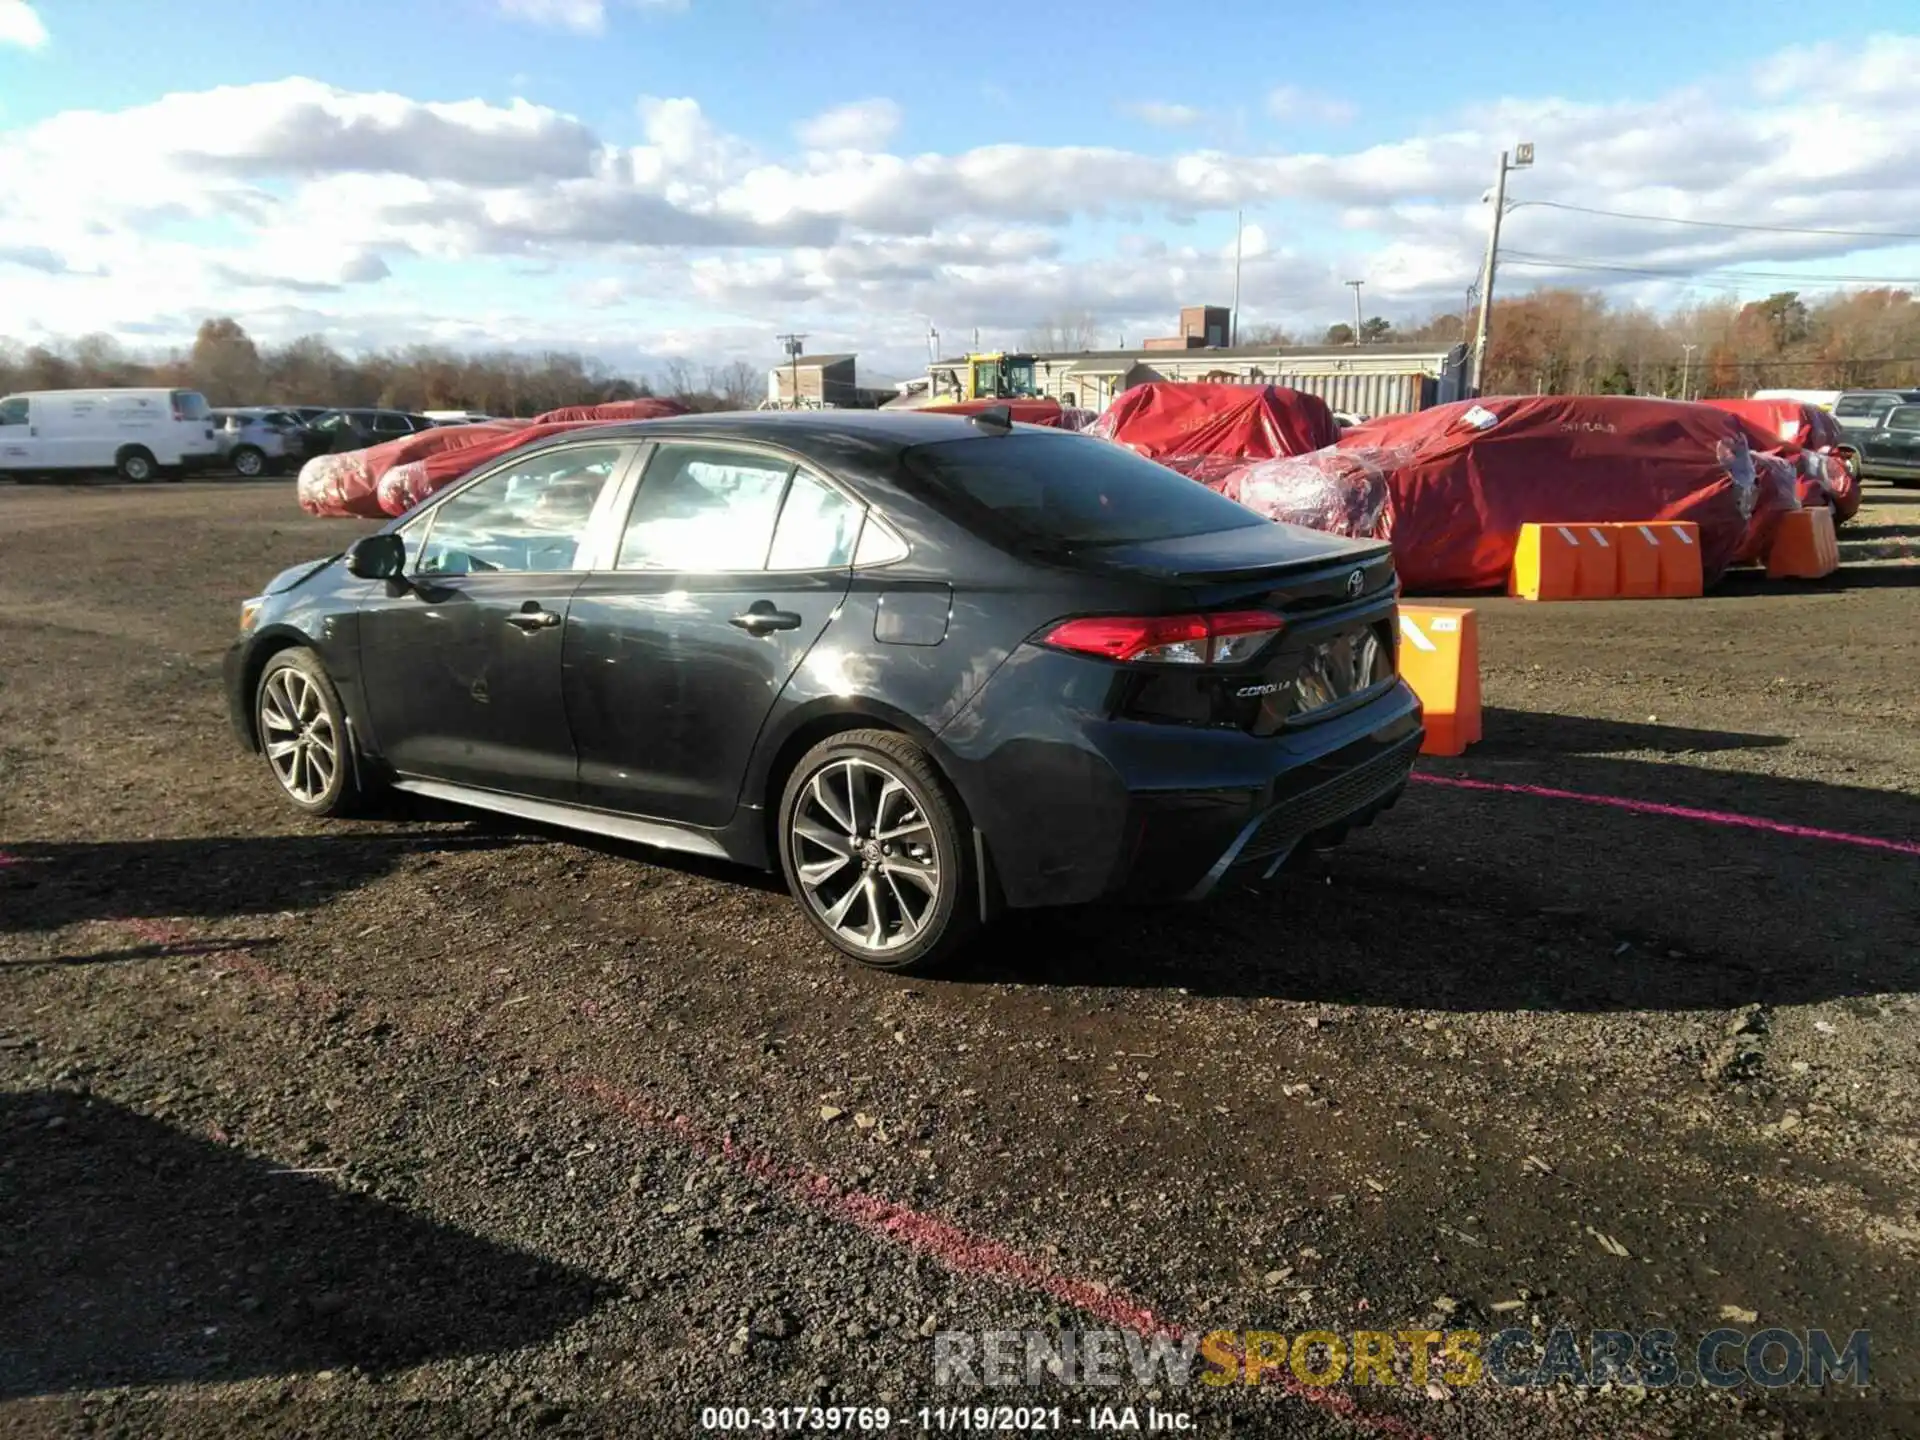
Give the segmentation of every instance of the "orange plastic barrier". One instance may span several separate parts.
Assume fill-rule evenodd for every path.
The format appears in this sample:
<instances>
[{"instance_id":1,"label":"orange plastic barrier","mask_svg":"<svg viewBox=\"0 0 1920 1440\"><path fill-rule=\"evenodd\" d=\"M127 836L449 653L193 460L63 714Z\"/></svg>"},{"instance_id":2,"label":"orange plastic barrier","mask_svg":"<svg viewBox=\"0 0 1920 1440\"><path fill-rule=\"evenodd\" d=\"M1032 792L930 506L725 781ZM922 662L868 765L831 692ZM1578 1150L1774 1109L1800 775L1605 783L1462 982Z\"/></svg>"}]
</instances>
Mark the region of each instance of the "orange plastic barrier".
<instances>
[{"instance_id":1,"label":"orange plastic barrier","mask_svg":"<svg viewBox=\"0 0 1920 1440\"><path fill-rule=\"evenodd\" d=\"M1768 554L1767 573L1769 578L1819 579L1833 573L1840 564L1831 510L1825 507L1811 507L1787 513L1781 520Z\"/></svg>"},{"instance_id":2,"label":"orange plastic barrier","mask_svg":"<svg viewBox=\"0 0 1920 1440\"><path fill-rule=\"evenodd\" d=\"M1509 592L1530 600L1609 599L1618 593L1617 563L1614 549L1601 526L1526 523L1521 528L1509 583Z\"/></svg>"},{"instance_id":3,"label":"orange plastic barrier","mask_svg":"<svg viewBox=\"0 0 1920 1440\"><path fill-rule=\"evenodd\" d=\"M1662 597L1677 598L1700 597L1703 593L1703 571L1697 523L1671 522L1647 522L1633 528L1651 535L1659 548L1659 593Z\"/></svg>"},{"instance_id":4,"label":"orange plastic barrier","mask_svg":"<svg viewBox=\"0 0 1920 1440\"><path fill-rule=\"evenodd\" d=\"M1661 547L1658 535L1648 526L1615 524L1607 526L1617 556L1618 576L1617 593L1623 598L1653 598L1661 595L1660 559Z\"/></svg>"},{"instance_id":5,"label":"orange plastic barrier","mask_svg":"<svg viewBox=\"0 0 1920 1440\"><path fill-rule=\"evenodd\" d=\"M1400 638L1399 653L1400 673L1422 701L1426 730L1421 753L1456 757L1482 737L1482 710L1476 613L1473 609L1401 605L1399 613Z\"/></svg>"}]
</instances>

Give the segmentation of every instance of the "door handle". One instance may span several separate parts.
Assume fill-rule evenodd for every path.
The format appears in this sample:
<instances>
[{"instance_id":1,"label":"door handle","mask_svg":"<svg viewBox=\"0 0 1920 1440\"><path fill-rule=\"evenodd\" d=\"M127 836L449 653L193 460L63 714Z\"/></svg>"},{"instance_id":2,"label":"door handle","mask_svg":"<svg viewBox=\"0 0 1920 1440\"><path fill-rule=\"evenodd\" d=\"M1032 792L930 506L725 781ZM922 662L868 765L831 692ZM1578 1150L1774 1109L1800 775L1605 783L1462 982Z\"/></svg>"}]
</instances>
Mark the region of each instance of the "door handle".
<instances>
[{"instance_id":1,"label":"door handle","mask_svg":"<svg viewBox=\"0 0 1920 1440\"><path fill-rule=\"evenodd\" d=\"M730 624L758 637L777 631L797 629L802 623L802 617L797 613L775 609L770 601L756 601L747 611L731 618Z\"/></svg>"},{"instance_id":2,"label":"door handle","mask_svg":"<svg viewBox=\"0 0 1920 1440\"><path fill-rule=\"evenodd\" d=\"M530 602L521 610L506 617L508 623L528 633L560 625L563 617L558 613L547 611L539 607L538 602Z\"/></svg>"}]
</instances>

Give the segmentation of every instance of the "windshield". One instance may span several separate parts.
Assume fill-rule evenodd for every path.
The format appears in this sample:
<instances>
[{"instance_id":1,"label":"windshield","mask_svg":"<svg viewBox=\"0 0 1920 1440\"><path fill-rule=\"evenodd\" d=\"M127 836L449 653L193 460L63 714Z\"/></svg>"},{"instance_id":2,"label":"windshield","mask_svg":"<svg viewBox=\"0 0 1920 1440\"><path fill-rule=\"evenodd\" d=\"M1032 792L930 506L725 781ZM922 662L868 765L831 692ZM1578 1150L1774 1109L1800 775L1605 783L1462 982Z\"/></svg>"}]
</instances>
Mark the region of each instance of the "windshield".
<instances>
[{"instance_id":1,"label":"windshield","mask_svg":"<svg viewBox=\"0 0 1920 1440\"><path fill-rule=\"evenodd\" d=\"M1054 550L1128 544L1157 539L1174 539L1270 523L1244 507L1175 472L1106 441L1046 432L1016 431L1012 434L916 446L903 453L904 466L929 499L978 532Z\"/></svg>"}]
</instances>

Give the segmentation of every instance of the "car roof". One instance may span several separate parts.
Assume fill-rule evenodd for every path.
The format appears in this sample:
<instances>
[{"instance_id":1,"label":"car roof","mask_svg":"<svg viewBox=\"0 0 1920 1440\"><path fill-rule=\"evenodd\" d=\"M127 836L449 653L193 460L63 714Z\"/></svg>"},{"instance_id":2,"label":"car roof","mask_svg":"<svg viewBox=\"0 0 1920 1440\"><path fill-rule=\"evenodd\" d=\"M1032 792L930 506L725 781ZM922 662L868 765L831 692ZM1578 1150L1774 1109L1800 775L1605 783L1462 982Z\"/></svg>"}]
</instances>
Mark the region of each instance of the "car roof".
<instances>
[{"instance_id":1,"label":"car roof","mask_svg":"<svg viewBox=\"0 0 1920 1440\"><path fill-rule=\"evenodd\" d=\"M719 412L610 423L593 429L594 438L631 437L649 439L729 439L773 444L827 464L886 464L910 448L945 441L990 440L996 437L969 417L910 411L801 411ZM1018 432L1069 440L1073 433L1041 426L1015 425ZM551 437L554 442L584 438L578 430Z\"/></svg>"}]
</instances>

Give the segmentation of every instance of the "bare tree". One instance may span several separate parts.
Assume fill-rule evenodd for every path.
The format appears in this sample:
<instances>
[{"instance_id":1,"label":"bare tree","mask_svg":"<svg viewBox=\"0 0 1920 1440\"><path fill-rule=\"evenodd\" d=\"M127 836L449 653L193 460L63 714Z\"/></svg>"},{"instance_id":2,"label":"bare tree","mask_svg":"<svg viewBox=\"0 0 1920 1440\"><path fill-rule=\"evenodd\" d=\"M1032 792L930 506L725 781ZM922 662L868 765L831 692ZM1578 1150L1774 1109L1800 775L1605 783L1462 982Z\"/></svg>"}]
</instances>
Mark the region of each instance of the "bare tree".
<instances>
[{"instance_id":1,"label":"bare tree","mask_svg":"<svg viewBox=\"0 0 1920 1440\"><path fill-rule=\"evenodd\" d=\"M727 410L744 410L753 408L765 392L765 382L761 372L744 360L737 359L718 369L709 369L706 389L722 401Z\"/></svg>"},{"instance_id":2,"label":"bare tree","mask_svg":"<svg viewBox=\"0 0 1920 1440\"><path fill-rule=\"evenodd\" d=\"M1075 353L1098 348L1100 330L1098 319L1091 311L1062 311L1043 320L1024 333L1021 344L1026 350L1036 353Z\"/></svg>"}]
</instances>

